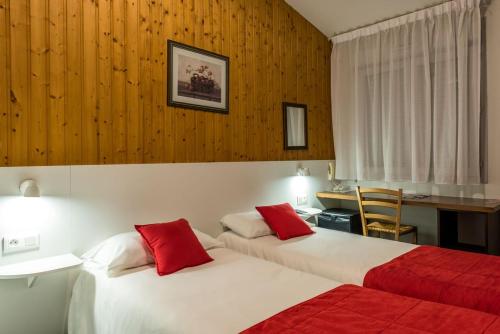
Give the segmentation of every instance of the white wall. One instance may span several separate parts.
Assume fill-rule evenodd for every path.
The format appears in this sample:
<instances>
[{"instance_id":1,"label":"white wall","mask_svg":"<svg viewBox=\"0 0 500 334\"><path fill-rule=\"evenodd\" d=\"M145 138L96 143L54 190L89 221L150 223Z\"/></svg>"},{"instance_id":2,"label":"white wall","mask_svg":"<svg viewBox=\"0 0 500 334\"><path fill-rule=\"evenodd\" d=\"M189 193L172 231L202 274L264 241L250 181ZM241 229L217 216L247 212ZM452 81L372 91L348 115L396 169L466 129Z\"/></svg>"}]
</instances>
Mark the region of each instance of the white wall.
<instances>
[{"instance_id":1,"label":"white wall","mask_svg":"<svg viewBox=\"0 0 500 334\"><path fill-rule=\"evenodd\" d=\"M310 161L300 162L284 162L173 164L95 166L12 168L0 168L0 235L28 230L40 231L42 245L38 251L0 257L0 265L18 261L71 252L79 255L96 243L118 232L133 230L133 224L143 224L173 220L184 216L196 227L215 236L221 231L218 221L224 213L250 210L256 205L287 201L295 204L296 194L304 186L309 196L309 206L318 205L313 193L326 188L327 161ZM24 280L0 281L0 333L19 334L55 334L63 332L66 301L67 273L56 273L40 277L32 289L27 289ZM18 186L21 180L28 177L37 179L43 195L39 198L24 198L19 196ZM298 164L310 168L312 176L305 179L294 176Z\"/></svg>"}]
</instances>

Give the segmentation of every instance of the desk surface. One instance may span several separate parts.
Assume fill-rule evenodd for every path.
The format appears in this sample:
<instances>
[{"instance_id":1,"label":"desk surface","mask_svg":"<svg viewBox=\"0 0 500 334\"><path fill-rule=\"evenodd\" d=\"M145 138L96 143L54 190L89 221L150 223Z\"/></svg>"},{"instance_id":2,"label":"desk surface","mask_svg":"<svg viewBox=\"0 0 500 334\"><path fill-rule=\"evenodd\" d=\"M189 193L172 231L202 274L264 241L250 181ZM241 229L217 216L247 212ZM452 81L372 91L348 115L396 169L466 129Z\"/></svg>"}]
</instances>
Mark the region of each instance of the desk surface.
<instances>
[{"instance_id":1,"label":"desk surface","mask_svg":"<svg viewBox=\"0 0 500 334\"><path fill-rule=\"evenodd\" d=\"M500 200L494 199L484 199L464 198L444 196L436 196L432 195L425 198L403 198L403 205L418 206L429 207L446 210L463 211L476 212L493 213L500 210ZM357 196L355 191L338 193L334 192L319 192L315 194L319 198L357 201Z\"/></svg>"}]
</instances>

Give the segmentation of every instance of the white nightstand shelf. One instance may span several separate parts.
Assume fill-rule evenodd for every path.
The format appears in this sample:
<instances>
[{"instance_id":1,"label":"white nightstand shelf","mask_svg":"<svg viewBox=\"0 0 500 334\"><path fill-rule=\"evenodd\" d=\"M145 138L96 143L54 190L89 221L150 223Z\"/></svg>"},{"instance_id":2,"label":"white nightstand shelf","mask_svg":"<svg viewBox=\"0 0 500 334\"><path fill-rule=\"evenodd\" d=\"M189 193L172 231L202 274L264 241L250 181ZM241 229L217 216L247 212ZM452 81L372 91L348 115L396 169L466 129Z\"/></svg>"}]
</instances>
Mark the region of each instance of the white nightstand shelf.
<instances>
[{"instance_id":1,"label":"white nightstand shelf","mask_svg":"<svg viewBox=\"0 0 500 334\"><path fill-rule=\"evenodd\" d=\"M72 254L65 254L59 256L49 257L23 262L2 266L0 266L0 279L12 279L27 278L28 288L32 286L38 276L59 271L71 269L79 266L83 263L81 259Z\"/></svg>"},{"instance_id":2,"label":"white nightstand shelf","mask_svg":"<svg viewBox=\"0 0 500 334\"><path fill-rule=\"evenodd\" d=\"M315 217L316 223L317 226L317 217L322 211L321 209L313 208L295 208L295 210L300 217L305 220L309 220L310 218Z\"/></svg>"}]
</instances>

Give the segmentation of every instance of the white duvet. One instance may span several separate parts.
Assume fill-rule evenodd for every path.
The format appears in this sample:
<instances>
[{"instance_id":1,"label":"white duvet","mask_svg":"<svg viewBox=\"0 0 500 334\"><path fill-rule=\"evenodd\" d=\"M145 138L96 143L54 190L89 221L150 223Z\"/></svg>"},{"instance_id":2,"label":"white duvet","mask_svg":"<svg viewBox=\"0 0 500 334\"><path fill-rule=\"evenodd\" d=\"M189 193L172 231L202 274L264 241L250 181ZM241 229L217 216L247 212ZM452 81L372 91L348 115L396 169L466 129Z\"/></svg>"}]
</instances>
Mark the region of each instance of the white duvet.
<instances>
[{"instance_id":1,"label":"white duvet","mask_svg":"<svg viewBox=\"0 0 500 334\"><path fill-rule=\"evenodd\" d=\"M250 239L243 238L230 231L222 233L218 239L225 243L226 247L242 253L277 263L294 269L328 278L340 282L361 285L366 274L370 269L383 264L417 247L415 245L378 238L366 237L349 233L314 227L315 234L302 237L294 238L284 241L279 240L276 236L272 235Z\"/></svg>"},{"instance_id":2,"label":"white duvet","mask_svg":"<svg viewBox=\"0 0 500 334\"><path fill-rule=\"evenodd\" d=\"M219 248L207 251L214 260L210 263L192 268L188 268L174 274L160 277L151 265L130 270L121 276L110 278L104 272L87 268L82 271L74 286L69 315L69 334L141 334L164 333L238 333L290 307L336 287L339 283L287 268L255 258L245 256L227 249Z\"/></svg>"}]
</instances>

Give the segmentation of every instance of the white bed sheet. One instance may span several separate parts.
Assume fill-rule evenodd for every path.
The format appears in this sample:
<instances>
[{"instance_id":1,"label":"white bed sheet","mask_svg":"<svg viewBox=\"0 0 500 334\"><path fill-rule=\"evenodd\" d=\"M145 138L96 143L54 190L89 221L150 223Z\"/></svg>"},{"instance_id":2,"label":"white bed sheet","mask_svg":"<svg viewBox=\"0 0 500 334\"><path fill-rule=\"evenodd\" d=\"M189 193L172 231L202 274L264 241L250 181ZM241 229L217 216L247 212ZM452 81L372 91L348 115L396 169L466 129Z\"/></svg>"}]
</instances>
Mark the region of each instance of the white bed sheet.
<instances>
[{"instance_id":1,"label":"white bed sheet","mask_svg":"<svg viewBox=\"0 0 500 334\"><path fill-rule=\"evenodd\" d=\"M366 237L349 233L314 227L315 234L282 241L273 235L250 239L244 238L230 231L223 233L217 238L225 243L226 247L242 253L277 263L294 269L313 274L344 283L362 285L364 277L369 270L385 263L417 247L416 245L377 238Z\"/></svg>"},{"instance_id":2,"label":"white bed sheet","mask_svg":"<svg viewBox=\"0 0 500 334\"><path fill-rule=\"evenodd\" d=\"M140 334L167 333L237 333L276 314L285 309L323 293L340 285L339 283L294 270L223 248L207 251L215 259L210 263L192 268L188 268L173 274L161 277L157 275L154 267L146 266L130 270L121 276L109 278L104 272L87 268L82 271L74 286L69 315L69 334Z\"/></svg>"}]
</instances>

